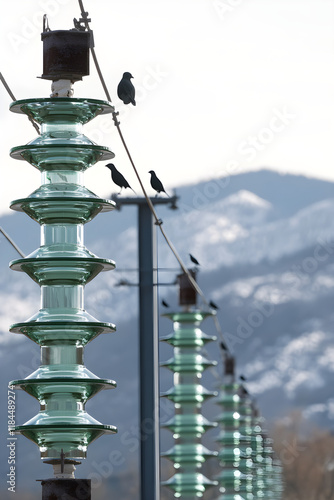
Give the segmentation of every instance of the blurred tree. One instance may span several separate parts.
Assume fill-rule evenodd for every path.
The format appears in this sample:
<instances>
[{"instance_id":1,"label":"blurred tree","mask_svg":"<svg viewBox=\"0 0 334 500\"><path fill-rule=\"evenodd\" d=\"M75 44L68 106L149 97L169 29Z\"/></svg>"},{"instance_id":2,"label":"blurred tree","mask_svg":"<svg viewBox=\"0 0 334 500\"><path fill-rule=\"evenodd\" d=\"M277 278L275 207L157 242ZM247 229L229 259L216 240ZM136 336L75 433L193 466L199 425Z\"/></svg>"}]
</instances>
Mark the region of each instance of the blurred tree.
<instances>
[{"instance_id":1,"label":"blurred tree","mask_svg":"<svg viewBox=\"0 0 334 500\"><path fill-rule=\"evenodd\" d=\"M276 424L272 432L275 451L282 464L283 470L283 478L285 489L283 500L334 500L334 436L327 430L324 431L316 429L310 433L303 429L303 421L300 414L294 413L288 419Z\"/></svg>"}]
</instances>

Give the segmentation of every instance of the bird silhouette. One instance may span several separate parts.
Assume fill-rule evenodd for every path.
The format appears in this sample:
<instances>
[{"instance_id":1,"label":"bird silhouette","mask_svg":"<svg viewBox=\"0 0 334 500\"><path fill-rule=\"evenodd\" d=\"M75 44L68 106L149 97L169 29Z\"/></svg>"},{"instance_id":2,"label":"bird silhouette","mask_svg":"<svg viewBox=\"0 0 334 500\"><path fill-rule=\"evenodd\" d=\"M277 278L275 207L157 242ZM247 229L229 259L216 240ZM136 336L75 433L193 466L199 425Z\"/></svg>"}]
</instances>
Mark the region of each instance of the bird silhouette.
<instances>
[{"instance_id":1,"label":"bird silhouette","mask_svg":"<svg viewBox=\"0 0 334 500\"><path fill-rule=\"evenodd\" d=\"M191 254L189 254L191 262L194 263L194 264L199 266L200 265L197 259Z\"/></svg>"},{"instance_id":2,"label":"bird silhouette","mask_svg":"<svg viewBox=\"0 0 334 500\"><path fill-rule=\"evenodd\" d=\"M243 386L241 386L240 389L241 396L245 396L250 394L249 393L247 389Z\"/></svg>"},{"instance_id":3,"label":"bird silhouette","mask_svg":"<svg viewBox=\"0 0 334 500\"><path fill-rule=\"evenodd\" d=\"M153 189L157 192L156 197L158 193L163 192L168 196L169 196L166 192L164 188L162 183L153 170L149 170L151 171L147 172L151 174L151 177L150 182Z\"/></svg>"},{"instance_id":4,"label":"bird silhouette","mask_svg":"<svg viewBox=\"0 0 334 500\"><path fill-rule=\"evenodd\" d=\"M118 97L122 100L124 104L128 104L131 103L135 106L136 106L135 97L135 88L131 81L132 76L130 72L125 72L121 80L118 85L117 89L117 93Z\"/></svg>"},{"instance_id":5,"label":"bird silhouette","mask_svg":"<svg viewBox=\"0 0 334 500\"><path fill-rule=\"evenodd\" d=\"M219 308L217 304L216 304L211 300L210 299L209 306L213 309L218 310Z\"/></svg>"},{"instance_id":6,"label":"bird silhouette","mask_svg":"<svg viewBox=\"0 0 334 500\"><path fill-rule=\"evenodd\" d=\"M225 342L221 340L220 342L220 346L222 350L227 352L228 350L228 348Z\"/></svg>"},{"instance_id":7,"label":"bird silhouette","mask_svg":"<svg viewBox=\"0 0 334 500\"><path fill-rule=\"evenodd\" d=\"M121 189L119 193L120 194L122 190L122 188L129 188L136 194L122 174L120 173L112 163L110 163L105 166L110 169L111 173L111 177L114 183L120 187Z\"/></svg>"},{"instance_id":8,"label":"bird silhouette","mask_svg":"<svg viewBox=\"0 0 334 500\"><path fill-rule=\"evenodd\" d=\"M163 298L161 302L162 306L163 306L167 308L169 308L169 305Z\"/></svg>"}]
</instances>

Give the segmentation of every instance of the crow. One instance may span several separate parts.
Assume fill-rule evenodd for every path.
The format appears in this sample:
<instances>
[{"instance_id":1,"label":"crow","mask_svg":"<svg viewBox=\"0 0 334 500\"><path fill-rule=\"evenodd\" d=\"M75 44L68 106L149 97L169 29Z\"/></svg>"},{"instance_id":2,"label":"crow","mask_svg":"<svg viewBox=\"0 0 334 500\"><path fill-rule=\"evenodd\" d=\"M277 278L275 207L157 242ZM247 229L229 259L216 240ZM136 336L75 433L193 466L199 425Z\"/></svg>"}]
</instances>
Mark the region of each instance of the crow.
<instances>
[{"instance_id":1,"label":"crow","mask_svg":"<svg viewBox=\"0 0 334 500\"><path fill-rule=\"evenodd\" d=\"M167 308L169 308L169 305L163 298L161 302L162 306L163 306Z\"/></svg>"},{"instance_id":2,"label":"crow","mask_svg":"<svg viewBox=\"0 0 334 500\"><path fill-rule=\"evenodd\" d=\"M198 261L193 255L189 254L191 262L194 263L194 264L199 266L200 265Z\"/></svg>"},{"instance_id":3,"label":"crow","mask_svg":"<svg viewBox=\"0 0 334 500\"><path fill-rule=\"evenodd\" d=\"M241 386L241 396L245 396L250 394L249 393L245 387L243 386Z\"/></svg>"},{"instance_id":4,"label":"crow","mask_svg":"<svg viewBox=\"0 0 334 500\"><path fill-rule=\"evenodd\" d=\"M169 196L166 192L164 188L162 183L156 175L154 171L153 170L149 170L151 171L147 172L151 174L151 178L150 182L153 189L157 192L156 197L158 193L163 192L168 196Z\"/></svg>"},{"instance_id":5,"label":"crow","mask_svg":"<svg viewBox=\"0 0 334 500\"><path fill-rule=\"evenodd\" d=\"M121 189L120 194L122 190L122 188L129 188L136 194L122 174L120 173L112 163L110 163L105 166L110 169L111 173L111 177L114 183L120 187Z\"/></svg>"},{"instance_id":6,"label":"crow","mask_svg":"<svg viewBox=\"0 0 334 500\"><path fill-rule=\"evenodd\" d=\"M216 304L211 300L210 299L209 305L211 308L216 310L219 309L218 305Z\"/></svg>"},{"instance_id":7,"label":"crow","mask_svg":"<svg viewBox=\"0 0 334 500\"><path fill-rule=\"evenodd\" d=\"M220 342L220 346L222 350L227 352L228 350L228 348L225 342L221 340Z\"/></svg>"},{"instance_id":8,"label":"crow","mask_svg":"<svg viewBox=\"0 0 334 500\"><path fill-rule=\"evenodd\" d=\"M134 77L129 72L125 72L117 88L117 93L118 97L122 100L124 104L128 104L131 103L135 106L136 106L135 97L135 88L132 83L130 79Z\"/></svg>"}]
</instances>

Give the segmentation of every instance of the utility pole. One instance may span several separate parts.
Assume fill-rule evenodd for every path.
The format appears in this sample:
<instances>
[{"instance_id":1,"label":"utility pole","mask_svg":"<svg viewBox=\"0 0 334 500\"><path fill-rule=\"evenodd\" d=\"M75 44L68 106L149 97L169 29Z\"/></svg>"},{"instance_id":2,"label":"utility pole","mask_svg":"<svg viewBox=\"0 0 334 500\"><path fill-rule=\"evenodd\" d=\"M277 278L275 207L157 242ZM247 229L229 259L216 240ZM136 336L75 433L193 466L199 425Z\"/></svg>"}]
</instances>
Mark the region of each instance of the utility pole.
<instances>
[{"instance_id":1,"label":"utility pole","mask_svg":"<svg viewBox=\"0 0 334 500\"><path fill-rule=\"evenodd\" d=\"M140 460L141 500L158 500L160 496L160 482L159 421L159 385L158 330L157 299L157 264L156 227L152 213L144 197L135 197L121 198L113 196L113 200L118 208L124 205L138 205L138 256L139 278L139 365L140 387L140 439L141 447ZM150 198L153 205L169 204L171 209L176 209L177 196L169 198Z\"/></svg>"}]
</instances>

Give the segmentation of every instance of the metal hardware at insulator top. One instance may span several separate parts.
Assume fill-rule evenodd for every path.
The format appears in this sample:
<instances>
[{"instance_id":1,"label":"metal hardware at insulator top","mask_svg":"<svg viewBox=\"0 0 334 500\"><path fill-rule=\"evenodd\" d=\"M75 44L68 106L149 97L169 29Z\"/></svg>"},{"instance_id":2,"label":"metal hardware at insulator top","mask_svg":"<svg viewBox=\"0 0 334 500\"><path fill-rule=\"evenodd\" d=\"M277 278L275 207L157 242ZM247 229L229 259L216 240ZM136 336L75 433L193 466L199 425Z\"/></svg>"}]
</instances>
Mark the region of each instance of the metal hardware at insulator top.
<instances>
[{"instance_id":1,"label":"metal hardware at insulator top","mask_svg":"<svg viewBox=\"0 0 334 500\"><path fill-rule=\"evenodd\" d=\"M183 273L177 276L179 287L179 306L195 306L197 301L197 293L190 281L186 273ZM196 271L193 269L189 269L188 271L192 278L196 281Z\"/></svg>"},{"instance_id":2,"label":"metal hardware at insulator top","mask_svg":"<svg viewBox=\"0 0 334 500\"><path fill-rule=\"evenodd\" d=\"M56 500L64 498L73 499L91 500L91 480L85 479L65 479L61 480L57 479L50 479L41 481L42 487L42 500Z\"/></svg>"},{"instance_id":3,"label":"metal hardware at insulator top","mask_svg":"<svg viewBox=\"0 0 334 500\"><path fill-rule=\"evenodd\" d=\"M92 42L92 32L74 28L70 30L61 30L51 31L48 25L46 16L44 16L43 23L43 30L41 37L43 44L43 73L41 78L47 80L53 80L51 97L73 97L72 83L82 80L83 76L89 75L89 52Z\"/></svg>"},{"instance_id":4,"label":"metal hardware at insulator top","mask_svg":"<svg viewBox=\"0 0 334 500\"><path fill-rule=\"evenodd\" d=\"M235 367L235 358L232 356L227 356L225 360L225 375L229 375L232 376L234 375Z\"/></svg>"},{"instance_id":5,"label":"metal hardware at insulator top","mask_svg":"<svg viewBox=\"0 0 334 500\"><path fill-rule=\"evenodd\" d=\"M41 36L43 44L43 73L41 78L51 80L67 79L73 82L81 80L83 76L89 75L89 58L90 34L88 31L64 30L42 32Z\"/></svg>"}]
</instances>

